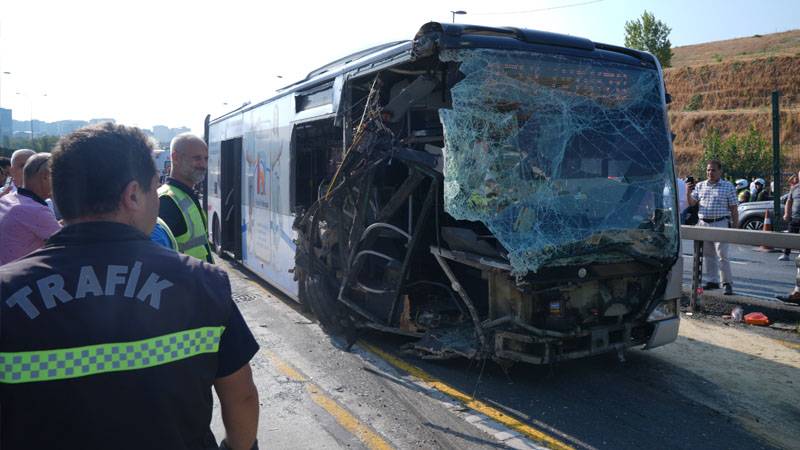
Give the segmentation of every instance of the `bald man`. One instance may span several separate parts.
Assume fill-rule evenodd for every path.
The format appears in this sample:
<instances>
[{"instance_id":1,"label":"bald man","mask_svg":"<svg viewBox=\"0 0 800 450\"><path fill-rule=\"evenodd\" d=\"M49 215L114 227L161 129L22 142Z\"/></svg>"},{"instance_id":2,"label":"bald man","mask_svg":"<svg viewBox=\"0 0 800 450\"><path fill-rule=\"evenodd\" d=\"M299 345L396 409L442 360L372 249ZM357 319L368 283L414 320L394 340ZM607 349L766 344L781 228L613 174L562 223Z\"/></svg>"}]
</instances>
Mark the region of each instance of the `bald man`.
<instances>
[{"instance_id":1,"label":"bald man","mask_svg":"<svg viewBox=\"0 0 800 450\"><path fill-rule=\"evenodd\" d=\"M16 192L18 186L22 185L23 179L23 169L28 159L35 154L35 151L28 149L18 149L12 153L11 164L9 168L9 172L12 179L12 183L0 192L0 197L12 192Z\"/></svg>"},{"instance_id":2,"label":"bald man","mask_svg":"<svg viewBox=\"0 0 800 450\"><path fill-rule=\"evenodd\" d=\"M178 251L207 262L214 263L208 240L207 218L194 187L205 179L208 162L208 149L206 143L200 138L189 133L184 133L174 137L170 144L171 166L170 175L158 191L160 204L159 216L168 226L174 236L178 246Z\"/></svg>"},{"instance_id":3,"label":"bald man","mask_svg":"<svg viewBox=\"0 0 800 450\"><path fill-rule=\"evenodd\" d=\"M21 177L22 183L19 188L0 199L0 266L13 261L43 246L45 240L62 228L45 201L51 194L50 166L50 153L39 153L28 158Z\"/></svg>"}]
</instances>

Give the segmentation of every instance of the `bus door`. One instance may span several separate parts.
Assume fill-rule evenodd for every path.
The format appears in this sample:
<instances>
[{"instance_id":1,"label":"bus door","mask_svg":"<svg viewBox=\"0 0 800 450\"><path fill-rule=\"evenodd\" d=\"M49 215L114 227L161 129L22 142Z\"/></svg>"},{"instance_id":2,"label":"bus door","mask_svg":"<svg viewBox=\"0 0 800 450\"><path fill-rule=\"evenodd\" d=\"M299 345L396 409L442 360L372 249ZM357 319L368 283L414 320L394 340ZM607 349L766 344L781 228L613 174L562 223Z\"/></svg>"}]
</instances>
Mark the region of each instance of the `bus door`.
<instances>
[{"instance_id":1,"label":"bus door","mask_svg":"<svg viewBox=\"0 0 800 450\"><path fill-rule=\"evenodd\" d=\"M222 252L226 252L236 260L241 260L242 256L242 158L242 137L223 141L221 145L220 189L221 199L221 238L220 243Z\"/></svg>"}]
</instances>

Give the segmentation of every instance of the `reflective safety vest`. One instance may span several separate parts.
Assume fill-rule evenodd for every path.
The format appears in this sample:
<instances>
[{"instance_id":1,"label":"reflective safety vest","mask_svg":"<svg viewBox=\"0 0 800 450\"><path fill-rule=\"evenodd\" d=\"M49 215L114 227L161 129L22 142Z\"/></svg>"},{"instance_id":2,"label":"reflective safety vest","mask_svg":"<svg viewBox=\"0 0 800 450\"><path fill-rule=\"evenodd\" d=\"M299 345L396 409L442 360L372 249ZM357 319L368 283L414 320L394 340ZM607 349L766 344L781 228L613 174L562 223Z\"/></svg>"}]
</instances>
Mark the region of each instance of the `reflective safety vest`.
<instances>
[{"instance_id":1,"label":"reflective safety vest","mask_svg":"<svg viewBox=\"0 0 800 450\"><path fill-rule=\"evenodd\" d=\"M213 261L208 243L207 230L206 226L207 220L205 212L198 208L191 196L179 188L169 184L164 184L158 190L159 198L168 197L175 203L182 214L183 219L187 229L186 232L178 236L174 236L177 246L179 252L192 256L203 261Z\"/></svg>"}]
</instances>

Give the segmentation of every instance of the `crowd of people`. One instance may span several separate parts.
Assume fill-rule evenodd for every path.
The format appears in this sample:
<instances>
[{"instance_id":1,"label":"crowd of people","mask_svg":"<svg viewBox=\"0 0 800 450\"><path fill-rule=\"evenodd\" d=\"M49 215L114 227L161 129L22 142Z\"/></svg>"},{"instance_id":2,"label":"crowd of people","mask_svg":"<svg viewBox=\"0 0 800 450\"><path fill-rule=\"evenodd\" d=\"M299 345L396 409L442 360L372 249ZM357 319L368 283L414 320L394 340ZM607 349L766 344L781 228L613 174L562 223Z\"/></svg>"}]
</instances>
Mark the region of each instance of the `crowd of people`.
<instances>
[{"instance_id":1,"label":"crowd of people","mask_svg":"<svg viewBox=\"0 0 800 450\"><path fill-rule=\"evenodd\" d=\"M722 163L718 160L708 160L706 166L706 180L695 183L694 179L690 177L684 182L678 183L682 214L681 223L706 227L725 228L739 228L738 207L740 203L771 200L773 187L761 178L755 178L749 183L744 179L736 180L735 184L722 179L723 170ZM733 283L727 243L704 241L703 248L706 283L702 286L704 290L714 290L722 288L724 295L733 295ZM794 233L800 232L800 185L798 181L800 173L789 178L789 192L784 207L783 220L788 224L789 232ZM787 296L777 296L782 301L800 304L800 256L796 260L797 269L796 288ZM787 262L790 258L791 249L785 249L778 259ZM694 214L695 220L688 219Z\"/></svg>"},{"instance_id":2,"label":"crowd of people","mask_svg":"<svg viewBox=\"0 0 800 450\"><path fill-rule=\"evenodd\" d=\"M80 129L60 139L50 154L20 149L0 161L3 186L0 192L0 309L0 401L4 413L0 417L0 448L12 450L32 448L199 449L255 449L260 405L249 362L259 348L232 298L227 273L215 266L207 236L207 219L194 187L205 178L209 152L203 140L190 134L179 135L171 142L171 174L161 186L149 139L137 128L107 123ZM212 386L218 396L226 435L219 445L209 426L213 410Z\"/></svg>"}]
</instances>

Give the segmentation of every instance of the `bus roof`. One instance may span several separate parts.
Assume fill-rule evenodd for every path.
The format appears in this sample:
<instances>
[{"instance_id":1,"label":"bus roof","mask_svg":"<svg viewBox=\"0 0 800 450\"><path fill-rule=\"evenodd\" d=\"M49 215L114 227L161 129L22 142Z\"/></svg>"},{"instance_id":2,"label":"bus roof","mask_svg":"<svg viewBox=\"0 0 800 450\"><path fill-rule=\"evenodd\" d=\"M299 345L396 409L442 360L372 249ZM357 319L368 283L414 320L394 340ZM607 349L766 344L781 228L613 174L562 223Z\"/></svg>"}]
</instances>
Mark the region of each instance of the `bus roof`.
<instances>
[{"instance_id":1,"label":"bus roof","mask_svg":"<svg viewBox=\"0 0 800 450\"><path fill-rule=\"evenodd\" d=\"M398 63L411 59L414 55L415 47L421 43L426 35L437 35L436 46L440 48L457 48L488 47L510 49L523 49L532 47L559 47L565 52L592 52L602 57L632 64L654 67L658 64L656 58L648 53L627 48L593 42L584 38L536 30L511 27L492 27L476 25L429 22L421 27L413 40L391 42L365 49L338 59L309 72L305 78L279 89L276 95L262 101L251 104L247 103L210 121L216 123L232 115L248 111L283 96L327 82L341 74L393 60Z\"/></svg>"}]
</instances>

